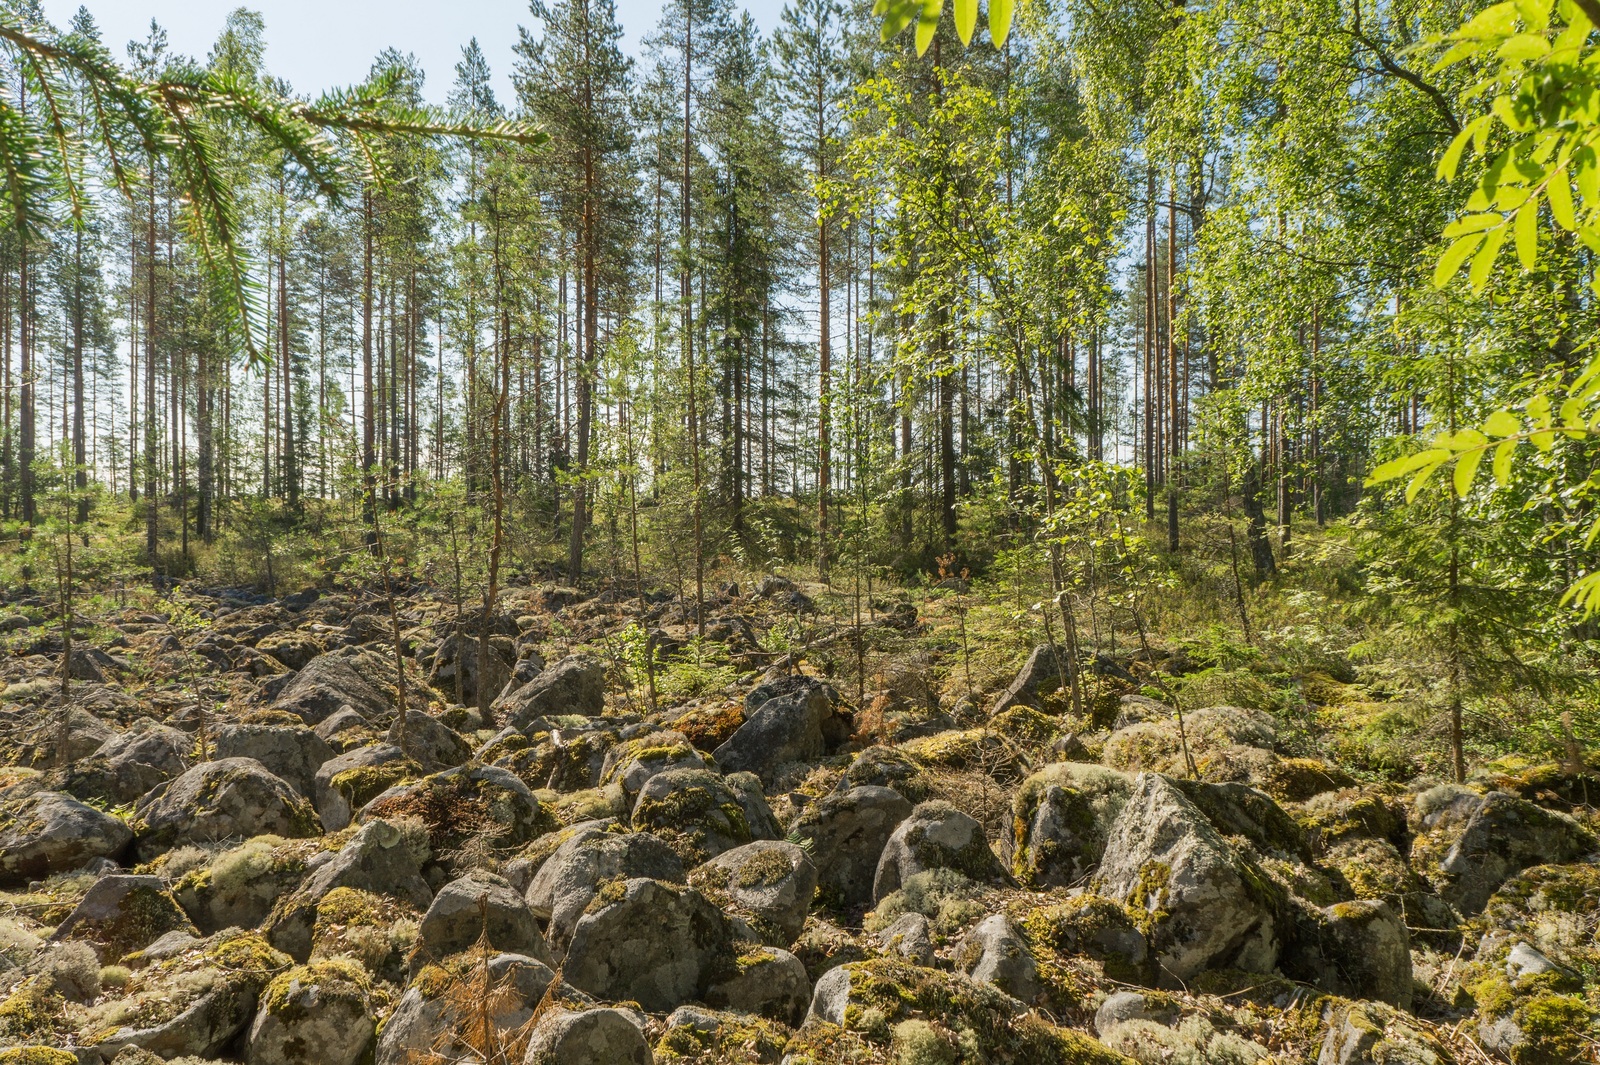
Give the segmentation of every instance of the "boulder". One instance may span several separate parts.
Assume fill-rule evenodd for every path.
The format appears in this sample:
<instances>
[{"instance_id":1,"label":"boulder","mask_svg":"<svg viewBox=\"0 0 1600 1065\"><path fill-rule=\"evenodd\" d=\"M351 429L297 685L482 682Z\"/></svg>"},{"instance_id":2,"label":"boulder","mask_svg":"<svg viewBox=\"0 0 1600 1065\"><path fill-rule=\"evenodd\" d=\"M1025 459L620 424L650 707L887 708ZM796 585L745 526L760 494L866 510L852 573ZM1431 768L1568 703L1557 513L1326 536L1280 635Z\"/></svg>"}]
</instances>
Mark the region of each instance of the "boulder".
<instances>
[{"instance_id":1,"label":"boulder","mask_svg":"<svg viewBox=\"0 0 1600 1065\"><path fill-rule=\"evenodd\" d=\"M416 710L407 710L405 717L406 728L405 745L406 754L428 771L437 771L463 765L473 757L473 747L456 731L432 715ZM400 737L395 726L391 726L385 738L388 744L398 745Z\"/></svg>"},{"instance_id":2,"label":"boulder","mask_svg":"<svg viewBox=\"0 0 1600 1065\"><path fill-rule=\"evenodd\" d=\"M753 840L778 840L785 835L781 825L768 804L759 777L749 772L731 772L724 777L724 783L734 794L744 814L745 820Z\"/></svg>"},{"instance_id":3,"label":"boulder","mask_svg":"<svg viewBox=\"0 0 1600 1065\"><path fill-rule=\"evenodd\" d=\"M17 738L15 751L10 760L22 767L44 770L59 764L63 758L69 763L92 755L118 734L114 728L82 706L71 705L63 709L57 708L28 715L32 720Z\"/></svg>"},{"instance_id":4,"label":"boulder","mask_svg":"<svg viewBox=\"0 0 1600 1065\"><path fill-rule=\"evenodd\" d=\"M1010 864L1013 875L1024 884L1037 889L1074 886L1083 882L1099 863L1110 829L1131 791L1132 779L1125 774L1098 766L1075 763L1053 763L1023 781L1013 800Z\"/></svg>"},{"instance_id":5,"label":"boulder","mask_svg":"<svg viewBox=\"0 0 1600 1065\"><path fill-rule=\"evenodd\" d=\"M803 1018L811 998L811 983L804 966L794 955L785 950L770 946L759 946L746 951L737 958L733 973L712 984L705 993L705 1002L711 1007L760 1016L788 1026L797 1026Z\"/></svg>"},{"instance_id":6,"label":"boulder","mask_svg":"<svg viewBox=\"0 0 1600 1065\"><path fill-rule=\"evenodd\" d=\"M214 1058L245 1029L254 1015L261 990L279 973L289 968L292 962L255 935L232 930L199 942L186 941L181 948L141 971L136 994L125 1011L133 1020L109 1032L97 1035L92 1049L102 1061L109 1061L127 1047L137 1047L166 1059L189 1056L201 1058Z\"/></svg>"},{"instance_id":7,"label":"boulder","mask_svg":"<svg viewBox=\"0 0 1600 1065\"><path fill-rule=\"evenodd\" d=\"M74 762L62 776L58 789L85 800L94 799L118 805L131 803L163 782L181 773L187 768L194 741L187 733L147 718L140 718L124 732L109 739L87 758Z\"/></svg>"},{"instance_id":8,"label":"boulder","mask_svg":"<svg viewBox=\"0 0 1600 1065\"><path fill-rule=\"evenodd\" d=\"M1035 646L1013 681L995 700L991 708L991 714L997 714L1017 706L1039 707L1040 697L1060 690L1066 671L1065 655L1048 643Z\"/></svg>"},{"instance_id":9,"label":"boulder","mask_svg":"<svg viewBox=\"0 0 1600 1065\"><path fill-rule=\"evenodd\" d=\"M602 786L615 784L621 786L631 804L648 781L659 773L681 769L716 769L716 762L696 748L682 732L668 730L650 732L616 744L609 749L601 765L598 782Z\"/></svg>"},{"instance_id":10,"label":"boulder","mask_svg":"<svg viewBox=\"0 0 1600 1065\"><path fill-rule=\"evenodd\" d=\"M390 698L358 671L347 656L329 653L318 655L307 662L277 695L274 707L295 714L308 724L315 725L348 706L369 720L379 720L390 712Z\"/></svg>"},{"instance_id":11,"label":"boulder","mask_svg":"<svg viewBox=\"0 0 1600 1065\"><path fill-rule=\"evenodd\" d=\"M1379 1002L1351 1002L1333 999L1324 1013L1324 1022L1328 1027L1319 1049L1316 1065L1449 1065L1457 1059L1430 1034L1414 1024L1406 1013Z\"/></svg>"},{"instance_id":12,"label":"boulder","mask_svg":"<svg viewBox=\"0 0 1600 1065\"><path fill-rule=\"evenodd\" d=\"M977 882L1003 880L1004 874L997 858L989 847L982 825L947 802L935 800L920 804L894 830L886 842L876 869L873 885L873 900L879 901L896 891L912 876L935 869L952 869Z\"/></svg>"},{"instance_id":13,"label":"boulder","mask_svg":"<svg viewBox=\"0 0 1600 1065\"><path fill-rule=\"evenodd\" d=\"M794 838L811 841L810 853L819 871L819 897L829 905L842 908L873 902L873 884L879 860L892 833L912 812L912 804L892 789L868 785L830 794L807 806L792 827Z\"/></svg>"},{"instance_id":14,"label":"boulder","mask_svg":"<svg viewBox=\"0 0 1600 1065\"><path fill-rule=\"evenodd\" d=\"M391 896L420 909L430 905L433 895L420 871L430 852L425 839L421 834L376 818L364 824L332 858L317 867L293 894L281 900L273 910L266 933L274 946L301 961L309 957L319 901L339 887Z\"/></svg>"},{"instance_id":15,"label":"boulder","mask_svg":"<svg viewBox=\"0 0 1600 1065\"><path fill-rule=\"evenodd\" d=\"M1281 915L1286 899L1261 870L1235 852L1177 786L1157 774L1143 773L1136 779L1133 791L1113 826L1096 880L1096 891L1129 907L1148 922L1148 935L1163 984L1186 981L1207 968L1227 967L1269 973L1276 965L1284 921Z\"/></svg>"},{"instance_id":16,"label":"boulder","mask_svg":"<svg viewBox=\"0 0 1600 1065\"><path fill-rule=\"evenodd\" d=\"M1212 783L1194 780L1180 779L1172 781L1224 837L1244 837L1261 853L1293 862L1310 863L1313 858L1306 829L1264 792L1239 782Z\"/></svg>"},{"instance_id":17,"label":"boulder","mask_svg":"<svg viewBox=\"0 0 1600 1065\"><path fill-rule=\"evenodd\" d=\"M383 1026L373 1056L374 1065L410 1065L437 1060L466 1062L478 1060L459 1040L459 1035L477 1020L478 1000L466 1008L448 991L462 988L461 977L433 966L407 989ZM516 954L499 954L485 960L487 975L496 992L481 1004L488 1009L488 1020L501 1032L515 1032L525 1027L554 979L554 973L542 962Z\"/></svg>"},{"instance_id":18,"label":"boulder","mask_svg":"<svg viewBox=\"0 0 1600 1065\"><path fill-rule=\"evenodd\" d=\"M304 798L314 797L316 774L321 766L335 757L335 753L325 741L308 728L270 725L226 724L215 729L212 735L212 755L214 759L250 758L260 762L270 772L287 782Z\"/></svg>"},{"instance_id":19,"label":"boulder","mask_svg":"<svg viewBox=\"0 0 1600 1065\"><path fill-rule=\"evenodd\" d=\"M143 949L168 932L179 931L193 935L196 930L159 876L117 874L99 878L50 937L55 942L85 942L94 949L102 964L112 964L132 952Z\"/></svg>"},{"instance_id":20,"label":"boulder","mask_svg":"<svg viewBox=\"0 0 1600 1065\"><path fill-rule=\"evenodd\" d=\"M1503 791L1481 796L1448 785L1418 798L1418 835L1413 845L1412 862L1435 886L1442 897L1464 915L1477 915L1502 883L1521 870L1534 865L1569 863L1596 851L1596 837L1568 815L1548 810Z\"/></svg>"},{"instance_id":21,"label":"boulder","mask_svg":"<svg viewBox=\"0 0 1600 1065\"><path fill-rule=\"evenodd\" d=\"M288 630L272 633L262 638L255 645L257 650L275 659L290 670L301 670L315 658L323 653L324 647L313 635L301 631Z\"/></svg>"},{"instance_id":22,"label":"boulder","mask_svg":"<svg viewBox=\"0 0 1600 1065\"><path fill-rule=\"evenodd\" d=\"M877 941L884 952L921 965L931 965L934 958L934 949L931 938L929 918L919 912L906 912L877 933Z\"/></svg>"},{"instance_id":23,"label":"boulder","mask_svg":"<svg viewBox=\"0 0 1600 1065\"><path fill-rule=\"evenodd\" d=\"M786 841L757 841L724 852L693 872L690 883L719 903L726 899L725 911L736 913L747 921L767 945L788 947L802 932L818 882L818 869L804 849Z\"/></svg>"},{"instance_id":24,"label":"boulder","mask_svg":"<svg viewBox=\"0 0 1600 1065\"><path fill-rule=\"evenodd\" d=\"M245 1065L358 1065L373 1041L376 1026L368 976L358 963L338 958L296 967L274 978L261 997L245 1042Z\"/></svg>"},{"instance_id":25,"label":"boulder","mask_svg":"<svg viewBox=\"0 0 1600 1065\"><path fill-rule=\"evenodd\" d=\"M137 825L135 850L145 862L178 845L271 834L292 838L320 835L320 825L310 804L287 783L267 770L260 762L250 758L227 758L199 764L144 798L134 810Z\"/></svg>"},{"instance_id":26,"label":"boulder","mask_svg":"<svg viewBox=\"0 0 1600 1065\"><path fill-rule=\"evenodd\" d=\"M649 833L621 833L594 827L580 830L555 850L539 869L526 892L525 899L536 916L546 920L550 946L559 954L564 954L577 923L604 883L618 879L646 878L677 883L686 880L681 859L668 845Z\"/></svg>"},{"instance_id":27,"label":"boulder","mask_svg":"<svg viewBox=\"0 0 1600 1065\"><path fill-rule=\"evenodd\" d=\"M611 1007L594 1007L585 1009L560 1009L551 1011L541 1018L531 1034L525 1060L530 1065L652 1065L654 1058L641 1027L628 1012Z\"/></svg>"},{"instance_id":28,"label":"boulder","mask_svg":"<svg viewBox=\"0 0 1600 1065\"><path fill-rule=\"evenodd\" d=\"M1295 954L1297 959L1316 958L1313 980L1325 990L1352 998L1380 1000L1403 1009L1411 1009L1413 976L1409 933L1400 915L1386 902L1379 900L1360 900L1336 904L1321 910L1315 949L1309 951L1305 943Z\"/></svg>"},{"instance_id":29,"label":"boulder","mask_svg":"<svg viewBox=\"0 0 1600 1065\"><path fill-rule=\"evenodd\" d=\"M957 970L978 982L990 984L1024 1003L1031 1003L1040 992L1037 964L1027 945L1004 914L994 914L979 922L958 944L953 957Z\"/></svg>"},{"instance_id":30,"label":"boulder","mask_svg":"<svg viewBox=\"0 0 1600 1065\"><path fill-rule=\"evenodd\" d=\"M548 964L555 964L534 915L523 898L502 877L483 871L475 871L440 888L423 918L419 932L413 969L419 968L426 961L438 961L471 947L483 936L493 950L530 956Z\"/></svg>"},{"instance_id":31,"label":"boulder","mask_svg":"<svg viewBox=\"0 0 1600 1065\"><path fill-rule=\"evenodd\" d=\"M491 700L499 695L510 678L515 654L515 645L509 637L502 635L490 635L486 670L480 667L480 644L478 632L450 633L437 647L428 676L429 685L457 705L478 706L480 692L486 689Z\"/></svg>"},{"instance_id":32,"label":"boulder","mask_svg":"<svg viewBox=\"0 0 1600 1065\"><path fill-rule=\"evenodd\" d=\"M647 781L640 792L632 813L631 821L635 830L652 832L672 846L685 860L686 865L698 864L751 840L751 833L738 797L724 782L720 775L704 769L677 769L657 774Z\"/></svg>"},{"instance_id":33,"label":"boulder","mask_svg":"<svg viewBox=\"0 0 1600 1065\"><path fill-rule=\"evenodd\" d=\"M507 852L559 827L552 813L538 802L527 785L503 768L469 764L389 788L363 807L360 819L417 817L427 826L431 851L438 856L457 849L470 838L496 850Z\"/></svg>"},{"instance_id":34,"label":"boulder","mask_svg":"<svg viewBox=\"0 0 1600 1065\"><path fill-rule=\"evenodd\" d=\"M213 934L229 927L256 928L269 916L275 902L298 888L307 875L307 845L283 842L271 836L254 839L213 855L209 864L186 873L173 888L175 899L202 933Z\"/></svg>"},{"instance_id":35,"label":"boulder","mask_svg":"<svg viewBox=\"0 0 1600 1065\"><path fill-rule=\"evenodd\" d=\"M799 687L791 693L768 698L752 711L747 700L747 718L731 737L714 751L715 762L726 772L749 771L770 783L777 768L788 763L816 761L828 751L828 736L838 732L835 709L836 697L829 686L813 682Z\"/></svg>"},{"instance_id":36,"label":"boulder","mask_svg":"<svg viewBox=\"0 0 1600 1065\"><path fill-rule=\"evenodd\" d=\"M496 699L492 708L498 720L523 730L534 718L566 715L597 716L604 708L606 665L601 659L588 655L572 655L539 673L533 679Z\"/></svg>"},{"instance_id":37,"label":"boulder","mask_svg":"<svg viewBox=\"0 0 1600 1065\"><path fill-rule=\"evenodd\" d=\"M573 987L606 1001L635 1001L648 1012L666 1012L688 1001L702 1000L714 981L732 971L734 932L725 914L694 890L643 878L609 882L576 924L563 966L563 976Z\"/></svg>"},{"instance_id":38,"label":"boulder","mask_svg":"<svg viewBox=\"0 0 1600 1065\"><path fill-rule=\"evenodd\" d=\"M52 874L76 869L97 858L119 859L134 836L124 821L57 792L39 792L0 806L0 882L14 882L45 878Z\"/></svg>"},{"instance_id":39,"label":"boulder","mask_svg":"<svg viewBox=\"0 0 1600 1065\"><path fill-rule=\"evenodd\" d=\"M389 788L421 775L421 767L406 757L398 746L385 743L351 749L328 760L317 770L311 796L324 829L329 832L337 831L349 825L354 812Z\"/></svg>"},{"instance_id":40,"label":"boulder","mask_svg":"<svg viewBox=\"0 0 1600 1065\"><path fill-rule=\"evenodd\" d=\"M1177 1022L1181 1014L1178 1003L1165 994L1123 990L1109 994L1096 1011L1094 1018L1094 1029L1101 1038L1106 1038L1116 1026L1131 1021L1145 1021L1160 1025L1169 1026Z\"/></svg>"}]
</instances>

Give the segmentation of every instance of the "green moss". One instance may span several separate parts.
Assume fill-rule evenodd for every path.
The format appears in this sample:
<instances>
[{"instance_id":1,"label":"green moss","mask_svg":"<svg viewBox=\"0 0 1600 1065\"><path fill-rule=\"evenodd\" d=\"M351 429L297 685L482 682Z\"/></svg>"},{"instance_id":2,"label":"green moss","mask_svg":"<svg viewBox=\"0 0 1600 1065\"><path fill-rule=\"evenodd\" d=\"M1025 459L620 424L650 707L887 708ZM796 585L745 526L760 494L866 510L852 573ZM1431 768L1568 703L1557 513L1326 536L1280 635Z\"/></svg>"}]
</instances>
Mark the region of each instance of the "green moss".
<instances>
[{"instance_id":1,"label":"green moss","mask_svg":"<svg viewBox=\"0 0 1600 1065\"><path fill-rule=\"evenodd\" d=\"M793 874L794 868L788 857L779 850L764 850L739 865L737 876L734 881L738 887L743 889L762 888L777 884Z\"/></svg>"},{"instance_id":2,"label":"green moss","mask_svg":"<svg viewBox=\"0 0 1600 1065\"><path fill-rule=\"evenodd\" d=\"M719 1014L717 1027L712 1031L704 1031L693 1025L683 1025L667 1028L654 1049L656 1061L676 1061L686 1059L696 1062L715 1062L776 1061L782 1057L788 1036L781 1027L763 1019L746 1014Z\"/></svg>"},{"instance_id":3,"label":"green moss","mask_svg":"<svg viewBox=\"0 0 1600 1065\"><path fill-rule=\"evenodd\" d=\"M314 987L313 1002L344 1000L364 1003L371 986L369 977L361 965L347 959L326 959L295 967L276 976L268 985L260 1000L259 1009L291 1022L304 1015L308 1005L303 995L306 989Z\"/></svg>"},{"instance_id":4,"label":"green moss","mask_svg":"<svg viewBox=\"0 0 1600 1065\"><path fill-rule=\"evenodd\" d=\"M984 890L958 870L939 867L913 875L896 891L882 899L866 920L865 927L870 932L881 931L906 913L920 913L930 919L936 931L949 936L984 914L984 908L977 900Z\"/></svg>"},{"instance_id":5,"label":"green moss","mask_svg":"<svg viewBox=\"0 0 1600 1065\"><path fill-rule=\"evenodd\" d=\"M594 896L585 908L585 913L595 913L625 898L627 891L627 877L617 876L602 882L598 887Z\"/></svg>"},{"instance_id":6,"label":"green moss","mask_svg":"<svg viewBox=\"0 0 1600 1065\"><path fill-rule=\"evenodd\" d=\"M353 810L359 810L374 798L395 785L416 779L422 775L421 767L407 758L372 765L354 767L334 775L329 782L330 786L342 795Z\"/></svg>"},{"instance_id":7,"label":"green moss","mask_svg":"<svg viewBox=\"0 0 1600 1065\"><path fill-rule=\"evenodd\" d=\"M1514 1018L1528 1038L1528 1044L1514 1049L1511 1055L1514 1065L1562 1065L1583 1060L1583 1056L1593 1043L1596 1014L1579 995L1546 993L1535 996L1518 1008Z\"/></svg>"},{"instance_id":8,"label":"green moss","mask_svg":"<svg viewBox=\"0 0 1600 1065\"><path fill-rule=\"evenodd\" d=\"M64 1020L64 998L54 991L48 977L35 976L17 987L5 1001L0 1003L0 1038L15 1042L32 1042L53 1032Z\"/></svg>"},{"instance_id":9,"label":"green moss","mask_svg":"<svg viewBox=\"0 0 1600 1065\"><path fill-rule=\"evenodd\" d=\"M73 1053L42 1046L32 1046L0 1050L0 1065L78 1065L78 1059Z\"/></svg>"}]
</instances>

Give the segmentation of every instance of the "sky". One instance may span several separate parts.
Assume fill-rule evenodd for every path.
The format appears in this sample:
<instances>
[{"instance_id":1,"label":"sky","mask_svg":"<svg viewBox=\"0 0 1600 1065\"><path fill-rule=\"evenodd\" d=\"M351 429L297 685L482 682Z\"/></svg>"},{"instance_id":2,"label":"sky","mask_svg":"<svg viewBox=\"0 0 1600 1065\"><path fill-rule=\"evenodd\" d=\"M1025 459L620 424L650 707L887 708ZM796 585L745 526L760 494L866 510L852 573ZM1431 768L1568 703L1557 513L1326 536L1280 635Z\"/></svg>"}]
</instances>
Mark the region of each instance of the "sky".
<instances>
[{"instance_id":1,"label":"sky","mask_svg":"<svg viewBox=\"0 0 1600 1065\"><path fill-rule=\"evenodd\" d=\"M415 54L427 73L425 93L430 102L443 105L463 45L476 36L492 68L497 96L504 105L513 99L510 77L518 26L532 24L527 0L244 0L243 5L263 13L266 24L268 71L289 81L296 92L312 95L325 88L354 84L367 76L373 57L387 46ZM42 0L45 13L56 25L65 27L80 5L89 7L114 55L125 59L125 42L146 37L151 17L162 23L173 49L203 60L230 10L242 5L232 0ZM660 4L654 0L615 0L629 52L638 56L641 42L659 19ZM745 0L744 5L766 34L776 26L783 0Z\"/></svg>"}]
</instances>

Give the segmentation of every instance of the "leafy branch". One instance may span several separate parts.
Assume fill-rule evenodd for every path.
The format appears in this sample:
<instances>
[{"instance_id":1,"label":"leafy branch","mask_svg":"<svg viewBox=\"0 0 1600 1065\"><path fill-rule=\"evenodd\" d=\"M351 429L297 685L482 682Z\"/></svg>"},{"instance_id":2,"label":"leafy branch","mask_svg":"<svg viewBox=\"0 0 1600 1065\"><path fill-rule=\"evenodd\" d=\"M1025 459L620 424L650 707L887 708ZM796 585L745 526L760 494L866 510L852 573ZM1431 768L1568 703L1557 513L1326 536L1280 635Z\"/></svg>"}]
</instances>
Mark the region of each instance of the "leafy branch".
<instances>
[{"instance_id":1,"label":"leafy branch","mask_svg":"<svg viewBox=\"0 0 1600 1065\"><path fill-rule=\"evenodd\" d=\"M882 40L886 43L915 22L915 47L919 57L924 54L931 42L944 9L944 0L876 0L872 13L879 19ZM1015 11L1015 0L988 0L988 24L991 40L998 49L1008 38ZM953 0L953 14L956 31L964 46L970 46L978 19L978 0Z\"/></svg>"}]
</instances>

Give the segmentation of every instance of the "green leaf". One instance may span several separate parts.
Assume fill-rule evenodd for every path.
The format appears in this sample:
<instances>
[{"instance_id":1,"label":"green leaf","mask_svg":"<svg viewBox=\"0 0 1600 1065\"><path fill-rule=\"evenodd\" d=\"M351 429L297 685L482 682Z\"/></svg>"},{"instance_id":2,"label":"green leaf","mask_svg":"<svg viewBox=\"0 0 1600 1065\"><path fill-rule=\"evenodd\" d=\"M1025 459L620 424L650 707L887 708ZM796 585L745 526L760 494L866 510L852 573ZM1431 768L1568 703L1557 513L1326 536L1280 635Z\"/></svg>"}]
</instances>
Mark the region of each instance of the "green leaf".
<instances>
[{"instance_id":1,"label":"green leaf","mask_svg":"<svg viewBox=\"0 0 1600 1065\"><path fill-rule=\"evenodd\" d=\"M1436 466L1449 458L1451 453L1448 449L1436 447L1410 454L1379 465L1369 475L1367 484L1374 485L1406 476L1425 466Z\"/></svg>"},{"instance_id":2,"label":"green leaf","mask_svg":"<svg viewBox=\"0 0 1600 1065\"><path fill-rule=\"evenodd\" d=\"M1530 437L1531 442L1543 453L1548 453L1552 447L1556 433L1546 430L1533 433Z\"/></svg>"},{"instance_id":3,"label":"green leaf","mask_svg":"<svg viewBox=\"0 0 1600 1065\"><path fill-rule=\"evenodd\" d=\"M1499 252L1507 237L1509 227L1502 226L1489 232L1486 239L1474 258L1469 271L1469 284L1474 293L1481 292L1488 279Z\"/></svg>"},{"instance_id":4,"label":"green leaf","mask_svg":"<svg viewBox=\"0 0 1600 1065\"><path fill-rule=\"evenodd\" d=\"M1514 224L1516 240L1516 249L1519 261L1524 270L1531 270L1537 265L1538 249L1538 199L1528 200L1516 213Z\"/></svg>"},{"instance_id":5,"label":"green leaf","mask_svg":"<svg viewBox=\"0 0 1600 1065\"><path fill-rule=\"evenodd\" d=\"M1485 421L1483 428L1486 433L1495 437L1506 437L1515 435L1521 430L1521 423L1509 410L1501 409L1491 413Z\"/></svg>"},{"instance_id":6,"label":"green leaf","mask_svg":"<svg viewBox=\"0 0 1600 1065\"><path fill-rule=\"evenodd\" d=\"M1447 240L1471 233L1483 232L1493 228L1504 220L1498 212L1489 211L1465 216L1449 224L1442 234Z\"/></svg>"},{"instance_id":7,"label":"green leaf","mask_svg":"<svg viewBox=\"0 0 1600 1065\"><path fill-rule=\"evenodd\" d=\"M1546 191L1553 218L1562 228L1570 232L1577 229L1569 181L1565 172L1559 170L1552 174L1546 187Z\"/></svg>"},{"instance_id":8,"label":"green leaf","mask_svg":"<svg viewBox=\"0 0 1600 1065\"><path fill-rule=\"evenodd\" d=\"M989 0L989 26L991 39L995 47L1003 45L1009 35L1014 17L1015 0Z\"/></svg>"},{"instance_id":9,"label":"green leaf","mask_svg":"<svg viewBox=\"0 0 1600 1065\"><path fill-rule=\"evenodd\" d=\"M1436 171L1436 177L1440 180L1453 180L1457 173L1462 155L1472 139L1476 123L1466 126L1454 137L1441 158Z\"/></svg>"},{"instance_id":10,"label":"green leaf","mask_svg":"<svg viewBox=\"0 0 1600 1065\"><path fill-rule=\"evenodd\" d=\"M1416 474L1409 483L1406 489L1405 498L1408 504L1412 503L1416 496L1432 477L1441 463L1436 462L1425 467Z\"/></svg>"},{"instance_id":11,"label":"green leaf","mask_svg":"<svg viewBox=\"0 0 1600 1065\"><path fill-rule=\"evenodd\" d=\"M1531 33L1522 33L1508 38L1497 51L1497 57L1504 60L1519 61L1528 61L1541 58L1550 52L1549 42L1542 35Z\"/></svg>"},{"instance_id":12,"label":"green leaf","mask_svg":"<svg viewBox=\"0 0 1600 1065\"><path fill-rule=\"evenodd\" d=\"M1464 497L1470 492L1471 486L1482 460L1487 452L1482 448L1464 452L1457 461L1453 474L1453 486L1457 496Z\"/></svg>"},{"instance_id":13,"label":"green leaf","mask_svg":"<svg viewBox=\"0 0 1600 1065\"><path fill-rule=\"evenodd\" d=\"M1498 484L1503 487L1509 484L1512 459L1518 442L1514 440L1508 440L1503 442L1496 447L1493 460L1493 474Z\"/></svg>"},{"instance_id":14,"label":"green leaf","mask_svg":"<svg viewBox=\"0 0 1600 1065\"><path fill-rule=\"evenodd\" d=\"M964 46L970 46L973 33L976 26L978 11L977 0L954 0L953 11L956 31Z\"/></svg>"},{"instance_id":15,"label":"green leaf","mask_svg":"<svg viewBox=\"0 0 1600 1065\"><path fill-rule=\"evenodd\" d=\"M1436 288L1444 288L1459 270L1462 265L1478 248L1483 243L1484 237L1482 233L1466 235L1456 239L1441 256L1434 273L1433 282Z\"/></svg>"},{"instance_id":16,"label":"green leaf","mask_svg":"<svg viewBox=\"0 0 1600 1065\"><path fill-rule=\"evenodd\" d=\"M934 36L943 7L943 0L924 0L915 31L915 47L918 57L924 55Z\"/></svg>"},{"instance_id":17,"label":"green leaf","mask_svg":"<svg viewBox=\"0 0 1600 1065\"><path fill-rule=\"evenodd\" d=\"M1491 103L1491 112L1497 117L1510 129L1514 132L1521 133L1526 131L1527 126L1515 113L1513 99L1507 96L1498 96Z\"/></svg>"}]
</instances>

